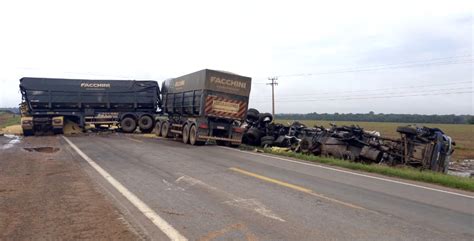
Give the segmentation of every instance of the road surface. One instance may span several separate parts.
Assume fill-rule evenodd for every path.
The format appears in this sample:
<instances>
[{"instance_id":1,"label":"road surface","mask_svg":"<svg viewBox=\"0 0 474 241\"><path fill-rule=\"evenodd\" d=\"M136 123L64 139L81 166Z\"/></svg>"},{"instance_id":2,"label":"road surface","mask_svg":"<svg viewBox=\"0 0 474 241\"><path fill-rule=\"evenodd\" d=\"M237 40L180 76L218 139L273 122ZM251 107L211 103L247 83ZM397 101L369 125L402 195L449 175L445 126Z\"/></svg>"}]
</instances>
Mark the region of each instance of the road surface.
<instances>
[{"instance_id":1,"label":"road surface","mask_svg":"<svg viewBox=\"0 0 474 241\"><path fill-rule=\"evenodd\" d=\"M128 135L112 134L114 135L65 137L62 142L93 180L105 188L127 219L152 239L161 240L178 239L199 240L474 240L474 197L472 193L429 185L344 170L277 157L218 146L190 146L171 140Z\"/></svg>"}]
</instances>

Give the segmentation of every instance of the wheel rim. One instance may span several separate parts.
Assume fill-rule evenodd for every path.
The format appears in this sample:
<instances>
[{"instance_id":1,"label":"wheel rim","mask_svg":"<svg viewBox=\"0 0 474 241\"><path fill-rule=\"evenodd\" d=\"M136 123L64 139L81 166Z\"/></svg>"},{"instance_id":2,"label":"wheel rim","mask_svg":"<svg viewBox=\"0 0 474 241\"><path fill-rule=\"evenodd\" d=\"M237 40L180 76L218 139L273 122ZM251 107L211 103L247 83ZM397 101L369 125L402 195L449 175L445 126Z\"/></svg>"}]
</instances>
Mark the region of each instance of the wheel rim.
<instances>
[{"instance_id":1,"label":"wheel rim","mask_svg":"<svg viewBox=\"0 0 474 241\"><path fill-rule=\"evenodd\" d=\"M139 127L143 130L147 130L152 128L153 123L151 117L147 116L142 116L139 121Z\"/></svg>"},{"instance_id":2,"label":"wheel rim","mask_svg":"<svg viewBox=\"0 0 474 241\"><path fill-rule=\"evenodd\" d=\"M136 127L136 124L133 119L129 118L125 118L122 122L121 124L122 126L123 131L124 131L129 133L134 131Z\"/></svg>"}]
</instances>

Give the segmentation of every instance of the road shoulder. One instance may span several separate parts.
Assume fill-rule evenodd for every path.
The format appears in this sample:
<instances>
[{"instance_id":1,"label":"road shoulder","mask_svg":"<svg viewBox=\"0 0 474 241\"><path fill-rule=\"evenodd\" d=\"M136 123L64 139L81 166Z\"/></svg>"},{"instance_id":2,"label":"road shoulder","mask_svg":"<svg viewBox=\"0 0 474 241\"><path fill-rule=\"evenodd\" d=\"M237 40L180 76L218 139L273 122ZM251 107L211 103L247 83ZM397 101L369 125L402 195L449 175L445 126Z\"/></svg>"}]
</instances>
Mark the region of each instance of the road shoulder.
<instances>
[{"instance_id":1,"label":"road shoulder","mask_svg":"<svg viewBox=\"0 0 474 241\"><path fill-rule=\"evenodd\" d=\"M100 188L93 183L71 155L57 135L50 137L28 137L10 148L1 150L0 170L0 239L19 240L73 240L82 239L105 240L139 240L143 238L123 217L119 210L113 206L101 192Z\"/></svg>"}]
</instances>

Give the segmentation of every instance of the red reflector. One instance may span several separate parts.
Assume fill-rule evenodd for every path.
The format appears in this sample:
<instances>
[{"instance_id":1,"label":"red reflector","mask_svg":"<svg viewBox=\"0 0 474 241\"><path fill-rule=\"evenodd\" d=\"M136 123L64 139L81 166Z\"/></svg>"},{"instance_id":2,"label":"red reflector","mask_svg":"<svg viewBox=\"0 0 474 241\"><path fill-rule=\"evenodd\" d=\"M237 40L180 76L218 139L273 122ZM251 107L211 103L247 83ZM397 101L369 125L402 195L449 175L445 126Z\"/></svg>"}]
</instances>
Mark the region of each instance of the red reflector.
<instances>
[{"instance_id":1,"label":"red reflector","mask_svg":"<svg viewBox=\"0 0 474 241\"><path fill-rule=\"evenodd\" d=\"M201 123L199 126L199 128L203 129L207 129L210 127L205 123Z\"/></svg>"}]
</instances>

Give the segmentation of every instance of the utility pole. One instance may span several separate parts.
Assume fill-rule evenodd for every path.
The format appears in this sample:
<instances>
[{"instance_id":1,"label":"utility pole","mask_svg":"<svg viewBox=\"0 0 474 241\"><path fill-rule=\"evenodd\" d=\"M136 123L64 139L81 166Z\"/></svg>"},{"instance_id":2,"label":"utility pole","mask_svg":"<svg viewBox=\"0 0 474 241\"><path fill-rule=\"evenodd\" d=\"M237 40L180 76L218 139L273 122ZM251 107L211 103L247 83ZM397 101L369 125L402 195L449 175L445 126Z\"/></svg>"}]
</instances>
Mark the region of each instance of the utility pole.
<instances>
[{"instance_id":1,"label":"utility pole","mask_svg":"<svg viewBox=\"0 0 474 241\"><path fill-rule=\"evenodd\" d=\"M271 85L272 89L272 115L275 116L275 104L274 91L274 87L279 84L275 81L278 80L278 77L271 77L267 79L271 81L271 83L267 83L267 85Z\"/></svg>"}]
</instances>

